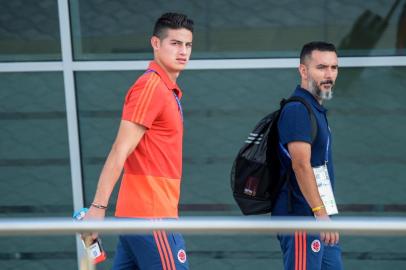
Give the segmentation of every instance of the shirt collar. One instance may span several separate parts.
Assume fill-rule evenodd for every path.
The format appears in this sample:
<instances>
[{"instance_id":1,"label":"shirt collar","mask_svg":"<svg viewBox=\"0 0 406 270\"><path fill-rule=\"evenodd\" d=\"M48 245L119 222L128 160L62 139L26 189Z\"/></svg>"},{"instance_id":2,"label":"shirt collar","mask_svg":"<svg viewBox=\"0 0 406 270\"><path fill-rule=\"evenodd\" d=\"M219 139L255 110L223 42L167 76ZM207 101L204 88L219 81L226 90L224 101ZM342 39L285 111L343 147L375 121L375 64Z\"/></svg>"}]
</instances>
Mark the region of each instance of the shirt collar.
<instances>
[{"instance_id":1,"label":"shirt collar","mask_svg":"<svg viewBox=\"0 0 406 270\"><path fill-rule=\"evenodd\" d=\"M292 95L297 96L299 96L304 98L312 104L315 108L321 112L327 112L327 109L320 104L316 99L308 90L304 89L299 85L298 85L295 90L294 94Z\"/></svg>"},{"instance_id":2,"label":"shirt collar","mask_svg":"<svg viewBox=\"0 0 406 270\"><path fill-rule=\"evenodd\" d=\"M152 70L159 75L162 80L169 90L173 90L180 100L181 96L182 98L182 92L178 85L172 81L170 79L168 75L162 67L157 63L154 61L152 61L149 63L148 70Z\"/></svg>"}]
</instances>

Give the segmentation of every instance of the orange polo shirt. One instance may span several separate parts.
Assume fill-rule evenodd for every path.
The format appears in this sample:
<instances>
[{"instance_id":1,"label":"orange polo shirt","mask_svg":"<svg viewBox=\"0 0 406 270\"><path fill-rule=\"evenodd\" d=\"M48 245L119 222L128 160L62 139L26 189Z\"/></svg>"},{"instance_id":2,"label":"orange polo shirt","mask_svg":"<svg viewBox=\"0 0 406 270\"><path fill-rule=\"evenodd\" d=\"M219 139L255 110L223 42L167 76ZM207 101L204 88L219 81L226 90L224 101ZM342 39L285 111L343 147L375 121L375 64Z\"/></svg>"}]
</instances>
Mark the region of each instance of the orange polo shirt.
<instances>
[{"instance_id":1,"label":"orange polo shirt","mask_svg":"<svg viewBox=\"0 0 406 270\"><path fill-rule=\"evenodd\" d=\"M173 82L169 78L165 71L155 62L151 62L147 72L140 77L129 90L126 96L123 110L122 119L145 126L147 130L134 151L130 154L125 163L124 172L119 192L115 216L122 217L155 218L178 217L178 208L182 167L182 150L183 122L180 105L175 98L175 93L180 101L182 94L180 88Z\"/></svg>"}]
</instances>

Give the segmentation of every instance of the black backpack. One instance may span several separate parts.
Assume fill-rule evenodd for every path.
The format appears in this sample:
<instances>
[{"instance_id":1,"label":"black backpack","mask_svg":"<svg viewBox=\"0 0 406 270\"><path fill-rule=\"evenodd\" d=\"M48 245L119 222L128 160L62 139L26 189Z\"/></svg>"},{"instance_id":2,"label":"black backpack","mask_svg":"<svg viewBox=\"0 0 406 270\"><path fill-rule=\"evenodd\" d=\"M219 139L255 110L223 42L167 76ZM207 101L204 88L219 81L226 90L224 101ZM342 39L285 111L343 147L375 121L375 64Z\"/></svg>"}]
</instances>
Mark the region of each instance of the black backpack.
<instances>
[{"instance_id":1,"label":"black backpack","mask_svg":"<svg viewBox=\"0 0 406 270\"><path fill-rule=\"evenodd\" d=\"M290 102L301 102L307 108L311 120L312 130L312 140L313 142L317 134L317 123L313 112L307 101L300 97L295 96L280 102L280 109L269 114L259 121L248 137L235 158L231 172L231 187L233 192L233 196L239 207L244 215L263 214L271 212L273 204L279 191L288 175L281 175L281 164L278 155L279 140L277 123L283 107Z\"/></svg>"}]
</instances>

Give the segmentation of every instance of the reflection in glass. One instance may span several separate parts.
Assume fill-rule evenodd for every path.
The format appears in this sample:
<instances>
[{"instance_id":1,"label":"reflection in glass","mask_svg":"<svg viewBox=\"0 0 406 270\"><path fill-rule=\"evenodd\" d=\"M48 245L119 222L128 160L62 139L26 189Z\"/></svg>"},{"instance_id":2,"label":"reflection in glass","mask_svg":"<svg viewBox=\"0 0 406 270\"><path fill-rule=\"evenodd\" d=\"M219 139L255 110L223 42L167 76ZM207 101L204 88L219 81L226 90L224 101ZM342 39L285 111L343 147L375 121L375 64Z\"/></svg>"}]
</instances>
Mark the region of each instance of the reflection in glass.
<instances>
[{"instance_id":1,"label":"reflection in glass","mask_svg":"<svg viewBox=\"0 0 406 270\"><path fill-rule=\"evenodd\" d=\"M257 69L253 70L191 70L183 72L178 82L183 91L182 106L184 110L184 161L182 181L181 216L214 215L241 215L230 194L229 175L233 158L255 123L266 114L275 109L282 98L290 95L298 81L297 69ZM403 185L406 160L404 156L405 143L404 138L406 117L405 105L406 93L402 88L406 83L406 67L385 67L381 68L341 68L333 99L325 104L329 111L329 123L333 131L334 156L337 182L337 199L343 215L392 215L384 211L384 205L397 205L399 210L392 208L396 215L404 215L401 209L405 209ZM123 72L79 72L75 74L79 112L85 193L87 204L92 199L99 175L118 128L123 100L126 92L140 72L127 71ZM260 270L270 264L280 265L282 261L278 242L274 236L258 237L250 235L246 237L227 236L217 237L190 235L186 236L191 262L195 269L204 270L209 262L212 269L246 269L255 264ZM355 269L368 262L379 263L384 267L397 266L403 263L401 254L391 252L402 248L401 240L385 246L386 239L368 240L374 246L382 246L382 252L368 249L360 239L351 236L342 241L345 253L344 260ZM106 246L109 250L115 249L112 239ZM115 208L112 204L107 215L112 216ZM365 260L363 256L366 252L373 260ZM359 210L359 203L369 210ZM344 88L341 82L351 80ZM237 257L239 263L233 263ZM111 202L115 201L114 194Z\"/></svg>"},{"instance_id":2,"label":"reflection in glass","mask_svg":"<svg viewBox=\"0 0 406 270\"><path fill-rule=\"evenodd\" d=\"M178 82L184 93L182 104L185 113L184 162L181 204L182 214L193 215L198 211L222 208L225 214L238 213L231 196L228 182L230 167L237 150L254 124L263 116L276 108L281 99L290 95L298 82L298 75L296 69L281 69L257 70L191 70L183 72ZM370 187L382 187L383 179L391 179L400 183L405 166L403 151L406 147L402 136L406 131L400 123L406 122L406 113L404 103L406 92L402 90L406 82L406 69L401 67L393 68L341 68L332 101L325 103L329 111L330 126L333 130L334 156L337 166L337 181L341 199L340 203L356 203L360 201L376 204L375 198L380 197L379 202L403 203L403 193L395 185L386 186L387 194L378 194L380 189ZM101 168L115 137L120 119L123 100L126 92L139 73L130 71L124 72L80 72L76 74L78 104L79 108L80 128L86 197L87 202L92 199ZM356 195L349 182L370 183L359 187L365 191L361 195ZM342 81L350 80L351 84L342 87ZM197 204L204 204L200 210L191 207Z\"/></svg>"},{"instance_id":3,"label":"reflection in glass","mask_svg":"<svg viewBox=\"0 0 406 270\"><path fill-rule=\"evenodd\" d=\"M405 13L406 4L399 0L377 1L302 1L296 0L287 2L271 0L220 1L193 1L181 0L166 2L125 0L121 1L93 0L86 1L70 0L71 6L75 59L79 60L120 59L148 59L152 58L149 40L154 22L160 14L169 10L174 10L188 14L195 22L194 47L193 58L246 58L269 57L296 57L302 45L311 40L327 40L339 46L341 56L388 55L405 55L404 37L406 36Z\"/></svg>"},{"instance_id":4,"label":"reflection in glass","mask_svg":"<svg viewBox=\"0 0 406 270\"><path fill-rule=\"evenodd\" d=\"M54 72L50 73L0 73L0 148L0 218L23 217L70 217L73 211L72 198L72 187L70 173L67 127L62 73ZM63 269L76 269L75 237L62 235L49 237L5 236L0 237L0 269L56 269L55 265L64 265Z\"/></svg>"},{"instance_id":5,"label":"reflection in glass","mask_svg":"<svg viewBox=\"0 0 406 270\"><path fill-rule=\"evenodd\" d=\"M57 0L43 0L41 1L0 1L0 61L34 61L57 60L61 60L60 38L57 2Z\"/></svg>"},{"instance_id":6,"label":"reflection in glass","mask_svg":"<svg viewBox=\"0 0 406 270\"><path fill-rule=\"evenodd\" d=\"M0 164L1 168L0 181L2 196L0 196L0 206L13 206L30 207L22 212L16 208L17 213L29 214L31 211L35 214L54 215L70 213L72 204L72 192L70 187L70 172L67 128L62 73L0 73L0 100L5 101L0 103L0 142L1 146L0 157ZM46 211L47 206L52 208Z\"/></svg>"}]
</instances>

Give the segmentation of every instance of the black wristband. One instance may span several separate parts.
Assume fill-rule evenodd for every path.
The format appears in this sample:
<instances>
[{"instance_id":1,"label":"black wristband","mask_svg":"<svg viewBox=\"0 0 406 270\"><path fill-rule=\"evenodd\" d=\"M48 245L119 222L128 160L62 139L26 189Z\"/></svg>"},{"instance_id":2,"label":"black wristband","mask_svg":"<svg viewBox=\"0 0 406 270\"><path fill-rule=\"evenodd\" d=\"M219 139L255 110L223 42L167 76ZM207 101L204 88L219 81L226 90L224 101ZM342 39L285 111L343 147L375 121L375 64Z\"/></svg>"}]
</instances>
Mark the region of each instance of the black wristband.
<instances>
[{"instance_id":1,"label":"black wristband","mask_svg":"<svg viewBox=\"0 0 406 270\"><path fill-rule=\"evenodd\" d=\"M91 203L91 207L92 206L96 208L106 210L107 208L108 207L100 204L95 203Z\"/></svg>"}]
</instances>

